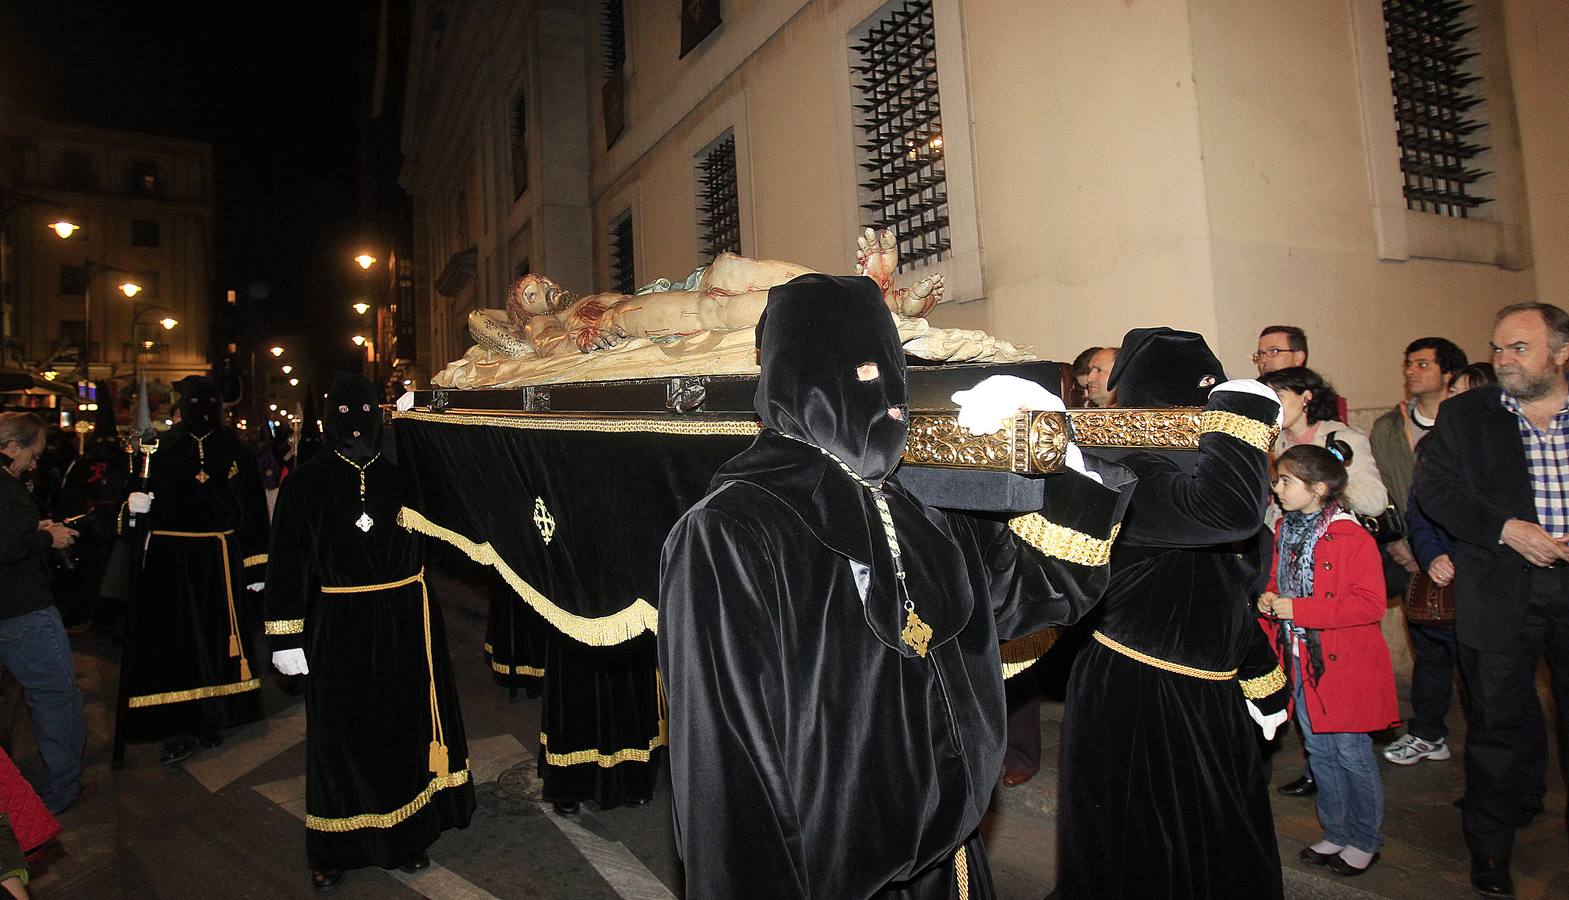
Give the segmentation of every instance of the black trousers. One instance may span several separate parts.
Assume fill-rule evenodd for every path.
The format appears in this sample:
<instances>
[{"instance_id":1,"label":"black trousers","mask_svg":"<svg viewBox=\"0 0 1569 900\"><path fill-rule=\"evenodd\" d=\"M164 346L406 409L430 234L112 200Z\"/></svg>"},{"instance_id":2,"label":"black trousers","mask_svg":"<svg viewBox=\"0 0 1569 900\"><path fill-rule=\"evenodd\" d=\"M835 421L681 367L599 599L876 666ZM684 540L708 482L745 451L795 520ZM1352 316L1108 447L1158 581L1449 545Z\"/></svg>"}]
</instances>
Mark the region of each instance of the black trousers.
<instances>
[{"instance_id":1,"label":"black trousers","mask_svg":"<svg viewBox=\"0 0 1569 900\"><path fill-rule=\"evenodd\" d=\"M1411 624L1408 630L1414 659L1411 683L1411 699L1413 714L1407 725L1408 732L1425 741L1434 742L1445 739L1449 733L1445 720L1454 695L1454 674L1457 663L1457 643L1453 627Z\"/></svg>"},{"instance_id":2,"label":"black trousers","mask_svg":"<svg viewBox=\"0 0 1569 900\"><path fill-rule=\"evenodd\" d=\"M1515 833L1540 808L1546 761L1546 736L1534 682L1540 658L1547 657L1561 743L1569 733L1569 569L1560 567L1535 571L1518 641L1505 651L1486 651L1460 644L1460 667L1469 693L1465 797L1461 818L1468 847L1475 854L1507 859L1511 855Z\"/></svg>"}]
</instances>

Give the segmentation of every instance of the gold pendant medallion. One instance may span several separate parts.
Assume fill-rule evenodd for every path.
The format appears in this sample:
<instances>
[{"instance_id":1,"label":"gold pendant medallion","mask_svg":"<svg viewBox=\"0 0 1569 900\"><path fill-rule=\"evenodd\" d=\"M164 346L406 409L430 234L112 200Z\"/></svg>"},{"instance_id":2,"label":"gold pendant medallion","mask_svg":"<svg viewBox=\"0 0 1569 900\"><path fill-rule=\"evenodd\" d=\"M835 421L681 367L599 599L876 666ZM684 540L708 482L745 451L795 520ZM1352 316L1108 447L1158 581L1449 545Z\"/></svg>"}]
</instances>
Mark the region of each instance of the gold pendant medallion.
<instances>
[{"instance_id":1,"label":"gold pendant medallion","mask_svg":"<svg viewBox=\"0 0 1569 900\"><path fill-rule=\"evenodd\" d=\"M919 657L924 657L927 653L929 641L933 635L933 629L921 619L913 609L909 609L906 623L901 633L901 640L913 649Z\"/></svg>"},{"instance_id":2,"label":"gold pendant medallion","mask_svg":"<svg viewBox=\"0 0 1569 900\"><path fill-rule=\"evenodd\" d=\"M199 470L195 477L196 480L200 483L205 483L210 477L205 470Z\"/></svg>"}]
</instances>

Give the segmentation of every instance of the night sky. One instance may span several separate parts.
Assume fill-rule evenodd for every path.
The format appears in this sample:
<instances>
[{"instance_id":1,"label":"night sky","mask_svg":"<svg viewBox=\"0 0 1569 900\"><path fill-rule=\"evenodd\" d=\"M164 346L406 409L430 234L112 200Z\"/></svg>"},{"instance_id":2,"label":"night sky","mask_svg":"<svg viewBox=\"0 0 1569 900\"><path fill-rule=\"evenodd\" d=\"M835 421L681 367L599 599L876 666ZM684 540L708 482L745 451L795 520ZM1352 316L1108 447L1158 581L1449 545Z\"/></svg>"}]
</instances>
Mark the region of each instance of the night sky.
<instances>
[{"instance_id":1,"label":"night sky","mask_svg":"<svg viewBox=\"0 0 1569 900\"><path fill-rule=\"evenodd\" d=\"M365 276L351 262L360 234L357 212L356 121L359 89L356 81L357 21L363 0L251 2L86 2L82 0L0 0L0 115L7 108L46 118L213 142L216 161L216 298L229 288L240 291L251 330L283 335L314 333L308 352L315 375L352 363L352 313L346 312Z\"/></svg>"}]
</instances>

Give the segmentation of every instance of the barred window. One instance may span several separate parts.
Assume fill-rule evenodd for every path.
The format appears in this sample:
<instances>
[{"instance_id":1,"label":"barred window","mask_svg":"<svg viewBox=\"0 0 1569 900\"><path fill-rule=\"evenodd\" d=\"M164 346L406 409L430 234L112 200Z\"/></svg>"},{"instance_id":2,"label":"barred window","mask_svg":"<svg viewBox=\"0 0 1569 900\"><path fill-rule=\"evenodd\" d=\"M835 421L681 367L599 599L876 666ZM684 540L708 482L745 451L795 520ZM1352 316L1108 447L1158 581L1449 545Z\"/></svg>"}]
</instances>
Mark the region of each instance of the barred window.
<instances>
[{"instance_id":1,"label":"barred window","mask_svg":"<svg viewBox=\"0 0 1569 900\"><path fill-rule=\"evenodd\" d=\"M1479 114L1483 98L1472 89L1481 78L1472 62L1477 56L1470 39L1475 27L1472 5L1460 0L1383 0L1383 10L1407 209L1466 219L1476 207L1491 202L1477 183L1490 174L1470 165L1488 149L1485 139L1486 120Z\"/></svg>"},{"instance_id":2,"label":"barred window","mask_svg":"<svg viewBox=\"0 0 1569 900\"><path fill-rule=\"evenodd\" d=\"M733 132L729 131L699 154L696 161L696 171L698 183L698 210L704 259L711 259L726 251L739 254L741 250L739 205L736 160L736 145Z\"/></svg>"},{"instance_id":3,"label":"barred window","mask_svg":"<svg viewBox=\"0 0 1569 900\"><path fill-rule=\"evenodd\" d=\"M631 211L629 210L620 215L612 224L610 230L610 277L612 290L624 294L632 294L636 289L633 225Z\"/></svg>"},{"instance_id":4,"label":"barred window","mask_svg":"<svg viewBox=\"0 0 1569 900\"><path fill-rule=\"evenodd\" d=\"M951 247L932 0L895 0L869 19L851 35L851 69L857 97L851 113L861 134L857 155L863 175L860 185L864 224L877 229L892 228L899 242L900 272L922 262L940 259Z\"/></svg>"},{"instance_id":5,"label":"barred window","mask_svg":"<svg viewBox=\"0 0 1569 900\"><path fill-rule=\"evenodd\" d=\"M528 188L528 166L526 134L526 104L525 95L520 92L513 100L511 111L511 176L514 199L520 197Z\"/></svg>"},{"instance_id":6,"label":"barred window","mask_svg":"<svg viewBox=\"0 0 1569 900\"><path fill-rule=\"evenodd\" d=\"M605 77L618 76L626 61L626 48L623 0L602 0L601 9L601 59Z\"/></svg>"}]
</instances>

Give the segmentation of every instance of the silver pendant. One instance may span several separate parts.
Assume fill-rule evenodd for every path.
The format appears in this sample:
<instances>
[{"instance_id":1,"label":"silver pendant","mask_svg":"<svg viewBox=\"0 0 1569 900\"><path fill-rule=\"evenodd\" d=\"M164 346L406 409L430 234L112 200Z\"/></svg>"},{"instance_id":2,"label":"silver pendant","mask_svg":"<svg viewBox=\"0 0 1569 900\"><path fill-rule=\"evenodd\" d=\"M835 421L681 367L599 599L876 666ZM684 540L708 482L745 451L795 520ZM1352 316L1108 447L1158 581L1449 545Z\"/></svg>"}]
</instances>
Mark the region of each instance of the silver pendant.
<instances>
[{"instance_id":1,"label":"silver pendant","mask_svg":"<svg viewBox=\"0 0 1569 900\"><path fill-rule=\"evenodd\" d=\"M374 521L367 513L362 512L361 516L353 523L363 531L368 533L373 526Z\"/></svg>"}]
</instances>

